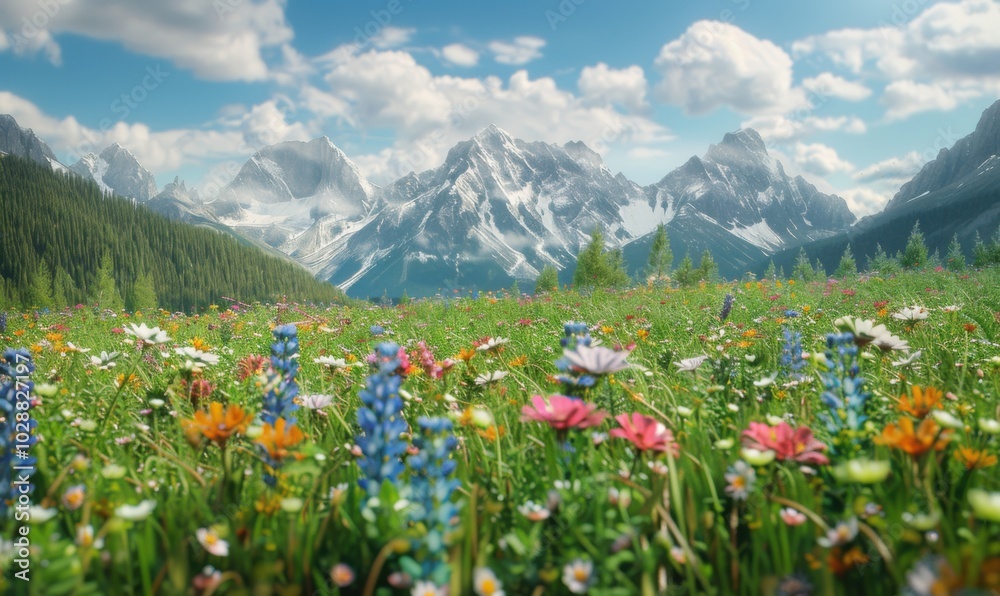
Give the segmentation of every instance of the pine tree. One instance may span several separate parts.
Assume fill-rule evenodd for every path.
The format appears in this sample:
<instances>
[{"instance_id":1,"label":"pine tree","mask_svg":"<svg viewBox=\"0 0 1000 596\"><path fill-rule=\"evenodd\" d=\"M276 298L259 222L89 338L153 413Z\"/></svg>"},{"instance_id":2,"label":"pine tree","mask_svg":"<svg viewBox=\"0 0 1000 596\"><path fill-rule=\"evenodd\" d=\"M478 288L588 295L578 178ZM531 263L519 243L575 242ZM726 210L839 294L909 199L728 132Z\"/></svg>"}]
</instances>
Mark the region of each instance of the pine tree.
<instances>
[{"instance_id":1,"label":"pine tree","mask_svg":"<svg viewBox=\"0 0 1000 596\"><path fill-rule=\"evenodd\" d=\"M102 259L101 264L97 272L96 280L93 286L93 290L90 297L90 301L105 309L120 310L124 308L124 302L116 286L114 276L114 263L110 254L106 253Z\"/></svg>"},{"instance_id":2,"label":"pine tree","mask_svg":"<svg viewBox=\"0 0 1000 596\"><path fill-rule=\"evenodd\" d=\"M50 308L54 305L52 296L53 280L51 270L45 260L41 259L35 273L32 277L29 292L29 297L27 306L39 308Z\"/></svg>"},{"instance_id":3,"label":"pine tree","mask_svg":"<svg viewBox=\"0 0 1000 596\"><path fill-rule=\"evenodd\" d=\"M147 272L142 272L131 287L129 294L128 309L132 311L144 311L155 310L158 305L157 297L152 276Z\"/></svg>"},{"instance_id":4,"label":"pine tree","mask_svg":"<svg viewBox=\"0 0 1000 596\"><path fill-rule=\"evenodd\" d=\"M657 282L669 276L672 264L673 258L668 236L664 224L659 224L653 238L647 265L647 277L651 277Z\"/></svg>"},{"instance_id":5,"label":"pine tree","mask_svg":"<svg viewBox=\"0 0 1000 596\"><path fill-rule=\"evenodd\" d=\"M769 263L764 273L764 279L767 279L773 281L777 279L777 270L774 262L772 258Z\"/></svg>"},{"instance_id":6,"label":"pine tree","mask_svg":"<svg viewBox=\"0 0 1000 596\"><path fill-rule=\"evenodd\" d=\"M698 274L699 279L708 283L713 283L716 281L718 274L718 267L712 255L710 250L706 248L703 252L699 263Z\"/></svg>"},{"instance_id":7,"label":"pine tree","mask_svg":"<svg viewBox=\"0 0 1000 596\"><path fill-rule=\"evenodd\" d=\"M63 267L59 266L56 270L53 281L53 301L56 307L62 307L75 304L77 299L77 290L72 278Z\"/></svg>"},{"instance_id":8,"label":"pine tree","mask_svg":"<svg viewBox=\"0 0 1000 596\"><path fill-rule=\"evenodd\" d=\"M558 272L553 265L548 264L544 266L536 280L535 285L535 294L558 291Z\"/></svg>"},{"instance_id":9,"label":"pine tree","mask_svg":"<svg viewBox=\"0 0 1000 596\"><path fill-rule=\"evenodd\" d=\"M674 278L680 286L685 286L692 285L698 281L692 260L689 253L685 253L685 255L678 267L674 273Z\"/></svg>"},{"instance_id":10,"label":"pine tree","mask_svg":"<svg viewBox=\"0 0 1000 596\"><path fill-rule=\"evenodd\" d=\"M834 277L841 279L851 278L857 275L858 272L856 260L852 252L850 244L848 244L845 249L837 268L834 272Z\"/></svg>"},{"instance_id":11,"label":"pine tree","mask_svg":"<svg viewBox=\"0 0 1000 596\"><path fill-rule=\"evenodd\" d=\"M957 233L953 237L947 249L946 262L946 268L951 271L958 272L963 272L966 268L966 258L962 250Z\"/></svg>"},{"instance_id":12,"label":"pine tree","mask_svg":"<svg viewBox=\"0 0 1000 596\"><path fill-rule=\"evenodd\" d=\"M927 266L928 254L928 249L925 243L923 232L920 230L919 219L914 225L909 237L905 248L899 259L900 265L906 269L913 269Z\"/></svg>"},{"instance_id":13,"label":"pine tree","mask_svg":"<svg viewBox=\"0 0 1000 596\"><path fill-rule=\"evenodd\" d=\"M988 263L992 265L996 265L1000 264L1000 228L999 226L992 238L990 245L988 247Z\"/></svg>"},{"instance_id":14,"label":"pine tree","mask_svg":"<svg viewBox=\"0 0 1000 596\"><path fill-rule=\"evenodd\" d=\"M792 278L807 282L812 281L814 277L814 271L804 247L802 247L797 257L796 263L793 269Z\"/></svg>"},{"instance_id":15,"label":"pine tree","mask_svg":"<svg viewBox=\"0 0 1000 596\"><path fill-rule=\"evenodd\" d=\"M978 230L977 230L974 238L973 257L973 266L977 268L987 267L990 263L990 251L989 249L982 240Z\"/></svg>"},{"instance_id":16,"label":"pine tree","mask_svg":"<svg viewBox=\"0 0 1000 596\"><path fill-rule=\"evenodd\" d=\"M620 287L628 285L630 280L625 266L623 254L620 248L608 252L604 252L604 237L599 227L592 232L591 240L578 255L577 268L574 274L574 285L578 287Z\"/></svg>"},{"instance_id":17,"label":"pine tree","mask_svg":"<svg viewBox=\"0 0 1000 596\"><path fill-rule=\"evenodd\" d=\"M871 273L878 273L884 275L892 275L899 271L899 265L898 261L887 255L879 243L876 243L876 253L870 259L868 265L868 271Z\"/></svg>"}]
</instances>

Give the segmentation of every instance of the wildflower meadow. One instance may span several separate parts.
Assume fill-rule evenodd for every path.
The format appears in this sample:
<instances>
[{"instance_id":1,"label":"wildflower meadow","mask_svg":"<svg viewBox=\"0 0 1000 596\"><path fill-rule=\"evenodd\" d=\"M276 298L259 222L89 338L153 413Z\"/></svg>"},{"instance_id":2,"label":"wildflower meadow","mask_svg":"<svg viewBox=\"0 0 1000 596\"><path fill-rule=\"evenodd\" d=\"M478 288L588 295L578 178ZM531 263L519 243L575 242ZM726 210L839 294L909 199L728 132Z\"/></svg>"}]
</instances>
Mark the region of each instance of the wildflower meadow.
<instances>
[{"instance_id":1,"label":"wildflower meadow","mask_svg":"<svg viewBox=\"0 0 1000 596\"><path fill-rule=\"evenodd\" d=\"M617 291L448 295L396 305L245 304L231 299L196 313L109 311L82 305L53 312L6 312L0 320L4 349L0 374L0 592L46 595L129 594L437 595L620 594L998 594L1000 586L1000 270L957 273L938 270L815 282L768 279L677 289L660 284Z\"/></svg>"}]
</instances>

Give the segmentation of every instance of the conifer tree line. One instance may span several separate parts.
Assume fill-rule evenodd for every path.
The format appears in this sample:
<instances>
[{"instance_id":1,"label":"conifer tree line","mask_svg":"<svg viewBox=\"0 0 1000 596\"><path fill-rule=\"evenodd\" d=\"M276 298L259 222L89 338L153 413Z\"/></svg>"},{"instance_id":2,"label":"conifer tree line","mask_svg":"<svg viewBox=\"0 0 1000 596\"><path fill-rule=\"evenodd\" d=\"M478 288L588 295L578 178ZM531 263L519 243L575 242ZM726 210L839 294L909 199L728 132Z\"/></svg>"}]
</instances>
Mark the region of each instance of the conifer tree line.
<instances>
[{"instance_id":1,"label":"conifer tree line","mask_svg":"<svg viewBox=\"0 0 1000 596\"><path fill-rule=\"evenodd\" d=\"M890 257L878 243L874 254L868 257L866 271L889 275L905 270L941 267L956 272L964 271L969 265L957 234L953 237L943 258L936 249L932 254L926 246L924 235L917 220L910 234L905 248ZM696 266L690 254L685 252L677 267L673 267L674 258L665 226L660 224L653 236L649 255L640 280L650 283L674 283L683 287L718 280L718 267L709 249L704 250ZM610 288L630 285L633 281L628 273L621 249L607 250L602 232L599 227L593 231L590 242L580 250L573 280L574 286L582 288ZM972 250L972 266L978 268L1000 265L1000 226L989 243L984 242L977 231ZM804 247L801 247L789 278L805 281L825 280L828 272L818 259L811 261ZM848 278L859 274L859 268L852 247L848 243L832 276L839 279ZM558 288L557 269L548 264L536 279L536 292L554 291ZM786 273L771 261L764 273L764 279L786 279Z\"/></svg>"},{"instance_id":2,"label":"conifer tree line","mask_svg":"<svg viewBox=\"0 0 1000 596\"><path fill-rule=\"evenodd\" d=\"M104 196L97 184L79 177L53 172L44 165L12 156L0 157L0 303L3 307L54 308L77 304L98 305L105 308L138 310L156 307L187 311L220 302L223 296L245 301L273 301L283 297L293 300L320 302L344 302L343 292L331 284L319 282L297 265L253 248L222 232L173 221L122 198Z\"/></svg>"}]
</instances>

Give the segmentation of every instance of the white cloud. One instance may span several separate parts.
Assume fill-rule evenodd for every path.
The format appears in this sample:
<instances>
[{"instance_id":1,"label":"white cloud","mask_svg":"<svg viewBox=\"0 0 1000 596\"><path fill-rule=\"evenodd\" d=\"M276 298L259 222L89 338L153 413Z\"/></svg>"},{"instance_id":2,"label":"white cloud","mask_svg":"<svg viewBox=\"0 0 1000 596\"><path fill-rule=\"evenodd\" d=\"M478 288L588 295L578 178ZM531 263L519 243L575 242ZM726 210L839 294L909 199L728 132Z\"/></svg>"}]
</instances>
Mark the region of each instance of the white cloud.
<instances>
[{"instance_id":1,"label":"white cloud","mask_svg":"<svg viewBox=\"0 0 1000 596\"><path fill-rule=\"evenodd\" d=\"M853 177L857 180L864 182L880 182L889 184L897 187L911 179L922 167L927 160L916 151L912 151L900 157L893 157L870 165L855 173Z\"/></svg>"},{"instance_id":2,"label":"white cloud","mask_svg":"<svg viewBox=\"0 0 1000 596\"><path fill-rule=\"evenodd\" d=\"M683 107L689 114L702 114L725 105L745 114L777 113L793 109L806 104L802 91L792 87L792 60L782 49L770 41L759 39L737 27L726 23L702 20L693 24L677 39L663 46L654 64L663 77L656 89L656 96L663 102Z\"/></svg>"},{"instance_id":3,"label":"white cloud","mask_svg":"<svg viewBox=\"0 0 1000 596\"><path fill-rule=\"evenodd\" d=\"M806 38L791 44L796 58L816 54L827 56L835 65L860 73L890 79L880 103L885 104L887 120L901 120L919 112L950 110L973 98L1000 93L1000 37L996 33L1000 28L1000 4L994 0L962 0L955 2L940 2L929 6L907 22L900 21L897 27L887 25L874 29L842 29Z\"/></svg>"},{"instance_id":4,"label":"white cloud","mask_svg":"<svg viewBox=\"0 0 1000 596\"><path fill-rule=\"evenodd\" d=\"M259 0L255 1L225 0L210 2L203 0L110 0L42 3L35 0L5 0L0 6L0 30L6 30L13 41L14 51L22 53L43 51L54 64L60 61L60 50L56 38L62 34L73 34L121 44L133 52L168 60L180 68L189 69L198 77L211 80L261 80L267 77L268 67L263 57L264 50L291 41L293 33L284 16L285 0Z\"/></svg>"},{"instance_id":5,"label":"white cloud","mask_svg":"<svg viewBox=\"0 0 1000 596\"><path fill-rule=\"evenodd\" d=\"M489 43L488 48L494 55L496 61L503 64L514 65L522 65L541 57L541 49L547 44L543 39L531 36L518 36L511 42L494 41Z\"/></svg>"},{"instance_id":6,"label":"white cloud","mask_svg":"<svg viewBox=\"0 0 1000 596\"><path fill-rule=\"evenodd\" d=\"M850 81L828 72L824 72L814 77L805 79L802 84L805 89L822 98L827 97L837 97L849 101L861 101L867 98L872 94L871 90L861 83Z\"/></svg>"},{"instance_id":7,"label":"white cloud","mask_svg":"<svg viewBox=\"0 0 1000 596\"><path fill-rule=\"evenodd\" d=\"M668 151L660 148L639 146L628 150L627 155L630 159L641 160L657 160L664 159L672 154Z\"/></svg>"},{"instance_id":8,"label":"white cloud","mask_svg":"<svg viewBox=\"0 0 1000 596\"><path fill-rule=\"evenodd\" d=\"M640 115L623 113L608 105L598 105L569 91L560 89L552 78L531 79L525 70L516 72L506 81L492 76L485 79L434 75L407 52L395 51L357 53L352 50L338 49L326 56L328 89L310 91L307 97L309 106L327 106L327 112L360 131L391 129L395 135L393 146L369 155L354 156L361 170L379 182L389 181L412 170L419 171L440 165L449 149L458 142L469 138L490 124L497 124L518 138L558 143L580 139L599 153L618 143L656 143L669 138L663 127Z\"/></svg>"},{"instance_id":9,"label":"white cloud","mask_svg":"<svg viewBox=\"0 0 1000 596\"><path fill-rule=\"evenodd\" d=\"M858 74L862 72L868 62L881 60L885 70L892 61L886 57L894 54L903 41L903 32L890 26L876 29L859 29L855 28L835 30L796 41L792 44L793 55L798 58L816 53L825 55L837 66Z\"/></svg>"},{"instance_id":10,"label":"white cloud","mask_svg":"<svg viewBox=\"0 0 1000 596\"><path fill-rule=\"evenodd\" d=\"M907 28L905 53L916 62L921 70L928 69L933 73L948 76L1000 76L1000 37L997 33L1000 29L1000 3L993 0L965 0L953 3L944 2L932 5L914 19Z\"/></svg>"},{"instance_id":11,"label":"white cloud","mask_svg":"<svg viewBox=\"0 0 1000 596\"><path fill-rule=\"evenodd\" d=\"M293 139L305 139L311 136L303 124L288 122L285 112L276 100L270 100L247 109L230 108L225 118L215 123L216 129L191 128L154 131L142 123L111 122L99 129L84 126L71 116L60 119L47 115L31 102L9 92L0 91L0 113L10 113L21 127L30 128L70 165L86 153L99 152L109 145L116 142L131 151L141 163L155 174L166 174L186 164L211 162L229 158L244 160L264 144Z\"/></svg>"},{"instance_id":12,"label":"white cloud","mask_svg":"<svg viewBox=\"0 0 1000 596\"><path fill-rule=\"evenodd\" d=\"M578 88L585 98L601 104L617 104L630 110L637 111L643 109L646 105L647 82L642 68L635 65L622 69L610 68L606 63L599 63L595 66L588 66L583 69L578 80Z\"/></svg>"},{"instance_id":13,"label":"white cloud","mask_svg":"<svg viewBox=\"0 0 1000 596\"><path fill-rule=\"evenodd\" d=\"M977 89L949 84L945 82L924 84L910 80L893 81L885 88L884 93L880 101L886 108L886 119L891 120L901 120L919 112L930 111L947 111L955 108L963 101L980 96L982 92Z\"/></svg>"},{"instance_id":14,"label":"white cloud","mask_svg":"<svg viewBox=\"0 0 1000 596\"><path fill-rule=\"evenodd\" d=\"M479 53L475 50L465 45L458 43L445 46L441 51L442 56L445 60L457 66L470 67L474 66L478 63L479 57Z\"/></svg>"},{"instance_id":15,"label":"white cloud","mask_svg":"<svg viewBox=\"0 0 1000 596\"><path fill-rule=\"evenodd\" d=\"M371 43L378 49L389 49L401 46L409 42L416 30L412 28L403 28L391 26L387 26L371 39Z\"/></svg>"},{"instance_id":16,"label":"white cloud","mask_svg":"<svg viewBox=\"0 0 1000 596\"><path fill-rule=\"evenodd\" d=\"M867 131L867 127L863 121L854 116L816 116L805 110L802 114L759 116L743 122L740 127L752 128L758 131L764 139L771 141L787 141L805 138L815 134L824 132L841 131L853 134L862 134Z\"/></svg>"},{"instance_id":17,"label":"white cloud","mask_svg":"<svg viewBox=\"0 0 1000 596\"><path fill-rule=\"evenodd\" d=\"M860 187L838 191L837 194L845 199L849 209L859 218L876 213L881 211L892 196L892 192L885 192L874 190L870 188Z\"/></svg>"},{"instance_id":18,"label":"white cloud","mask_svg":"<svg viewBox=\"0 0 1000 596\"><path fill-rule=\"evenodd\" d=\"M805 171L822 176L841 172L848 173L854 170L853 164L840 158L835 149L821 143L807 144L796 142L794 159L795 163Z\"/></svg>"}]
</instances>

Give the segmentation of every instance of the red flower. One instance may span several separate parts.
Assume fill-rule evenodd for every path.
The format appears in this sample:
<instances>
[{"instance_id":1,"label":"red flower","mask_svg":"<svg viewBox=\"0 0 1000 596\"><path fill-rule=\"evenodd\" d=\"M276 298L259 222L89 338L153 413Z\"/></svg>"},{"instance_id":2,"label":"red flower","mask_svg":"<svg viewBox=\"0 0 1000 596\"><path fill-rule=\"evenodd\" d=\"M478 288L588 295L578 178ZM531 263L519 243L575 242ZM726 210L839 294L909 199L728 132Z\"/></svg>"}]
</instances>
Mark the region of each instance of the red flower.
<instances>
[{"instance_id":1,"label":"red flower","mask_svg":"<svg viewBox=\"0 0 1000 596\"><path fill-rule=\"evenodd\" d=\"M639 450L649 450L665 452L669 449L675 458L679 455L680 450L678 444L674 442L674 438L672 432L656 419L637 413L621 414L615 418L621 427L610 431L611 436L629 440Z\"/></svg>"},{"instance_id":2,"label":"red flower","mask_svg":"<svg viewBox=\"0 0 1000 596\"><path fill-rule=\"evenodd\" d=\"M607 415L602 411L596 411L596 405L588 404L579 399L561 395L552 395L547 402L540 394L532 397L532 405L525 405L522 410L523 420L542 422L559 431L567 430L573 428L581 429L599 425Z\"/></svg>"},{"instance_id":3,"label":"red flower","mask_svg":"<svg viewBox=\"0 0 1000 596\"><path fill-rule=\"evenodd\" d=\"M791 460L806 464L829 464L829 459L820 452L825 450L826 446L815 438L808 427L803 426L793 429L786 421L773 427L763 423L751 422L750 428L743 432L744 446L761 450L774 450L777 460Z\"/></svg>"}]
</instances>

